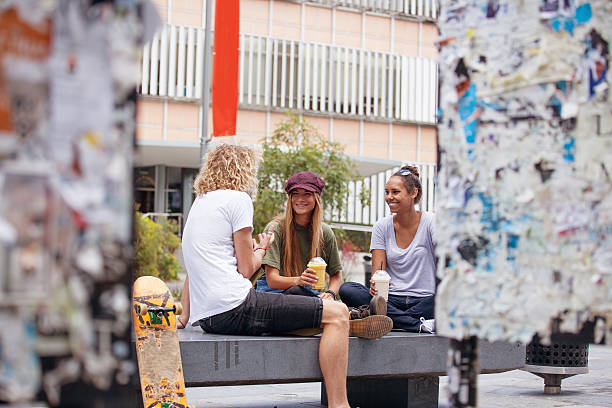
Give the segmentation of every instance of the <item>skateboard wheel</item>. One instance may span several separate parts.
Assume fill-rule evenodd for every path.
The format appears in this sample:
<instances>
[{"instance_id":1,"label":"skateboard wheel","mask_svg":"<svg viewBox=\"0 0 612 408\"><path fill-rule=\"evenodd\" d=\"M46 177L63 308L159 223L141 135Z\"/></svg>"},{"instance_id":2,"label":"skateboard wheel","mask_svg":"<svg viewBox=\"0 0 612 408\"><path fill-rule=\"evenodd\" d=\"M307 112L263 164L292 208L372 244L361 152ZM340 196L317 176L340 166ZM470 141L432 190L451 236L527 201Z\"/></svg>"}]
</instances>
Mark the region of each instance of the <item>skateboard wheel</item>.
<instances>
[{"instance_id":1,"label":"skateboard wheel","mask_svg":"<svg viewBox=\"0 0 612 408\"><path fill-rule=\"evenodd\" d=\"M148 306L145 304L139 304L137 305L136 306L136 313L142 316L148 313Z\"/></svg>"},{"instance_id":2,"label":"skateboard wheel","mask_svg":"<svg viewBox=\"0 0 612 408\"><path fill-rule=\"evenodd\" d=\"M180 303L176 303L174 306L174 310L176 315L181 315L182 313L182 305Z\"/></svg>"}]
</instances>

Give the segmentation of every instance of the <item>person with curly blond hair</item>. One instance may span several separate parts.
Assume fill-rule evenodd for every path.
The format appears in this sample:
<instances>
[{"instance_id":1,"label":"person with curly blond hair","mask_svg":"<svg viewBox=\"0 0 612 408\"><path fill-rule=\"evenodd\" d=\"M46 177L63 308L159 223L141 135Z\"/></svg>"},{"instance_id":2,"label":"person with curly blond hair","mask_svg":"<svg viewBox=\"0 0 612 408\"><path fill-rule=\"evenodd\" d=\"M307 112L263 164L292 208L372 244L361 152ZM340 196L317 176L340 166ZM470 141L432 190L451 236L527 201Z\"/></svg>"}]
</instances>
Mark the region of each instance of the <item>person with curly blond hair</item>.
<instances>
[{"instance_id":1,"label":"person with curly blond hair","mask_svg":"<svg viewBox=\"0 0 612 408\"><path fill-rule=\"evenodd\" d=\"M205 166L200 171L194 182L194 190L198 196L217 190L230 190L246 192L248 194L255 193L257 188L257 171L261 156L256 150L241 146L226 144L221 144L208 153Z\"/></svg>"},{"instance_id":2,"label":"person with curly blond hair","mask_svg":"<svg viewBox=\"0 0 612 408\"><path fill-rule=\"evenodd\" d=\"M260 266L267 249L274 241L274 232L258 234L257 240L252 239L253 221L253 205L249 194L254 192L257 185L256 177L260 156L250 147L221 144L208 153L205 164L193 184L197 194L188 216L182 238L183 256L188 275L182 298L183 312L178 318L177 327L184 328L189 322L208 333L250 335L287 333L298 329L323 328L319 349L319 363L325 382L330 407L349 408L346 387L348 360L348 336L349 328L348 309L344 304L328 299L255 291L249 279Z\"/></svg>"}]
</instances>

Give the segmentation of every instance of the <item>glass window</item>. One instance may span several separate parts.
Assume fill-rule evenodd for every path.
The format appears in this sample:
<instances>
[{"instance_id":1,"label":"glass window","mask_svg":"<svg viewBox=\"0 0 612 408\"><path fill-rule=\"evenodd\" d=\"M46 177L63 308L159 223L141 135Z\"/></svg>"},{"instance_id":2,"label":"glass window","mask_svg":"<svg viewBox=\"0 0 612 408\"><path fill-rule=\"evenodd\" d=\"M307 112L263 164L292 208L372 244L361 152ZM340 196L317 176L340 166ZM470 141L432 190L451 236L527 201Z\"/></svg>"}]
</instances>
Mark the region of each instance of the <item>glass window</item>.
<instances>
[{"instance_id":1,"label":"glass window","mask_svg":"<svg viewBox=\"0 0 612 408\"><path fill-rule=\"evenodd\" d=\"M167 189L181 189L182 183L182 169L179 167L167 167Z\"/></svg>"},{"instance_id":2,"label":"glass window","mask_svg":"<svg viewBox=\"0 0 612 408\"><path fill-rule=\"evenodd\" d=\"M148 188L155 189L155 168L152 166L149 167L138 167L134 168L134 184L136 189L143 188Z\"/></svg>"},{"instance_id":3,"label":"glass window","mask_svg":"<svg viewBox=\"0 0 612 408\"><path fill-rule=\"evenodd\" d=\"M142 213L154 212L155 173L155 169L152 165L151 167L140 167L134 168L134 183L135 189L134 194L135 208Z\"/></svg>"},{"instance_id":4,"label":"glass window","mask_svg":"<svg viewBox=\"0 0 612 408\"><path fill-rule=\"evenodd\" d=\"M182 213L182 169L178 167L168 167L166 175L167 186L166 187L166 204L167 212L172 213Z\"/></svg>"}]
</instances>

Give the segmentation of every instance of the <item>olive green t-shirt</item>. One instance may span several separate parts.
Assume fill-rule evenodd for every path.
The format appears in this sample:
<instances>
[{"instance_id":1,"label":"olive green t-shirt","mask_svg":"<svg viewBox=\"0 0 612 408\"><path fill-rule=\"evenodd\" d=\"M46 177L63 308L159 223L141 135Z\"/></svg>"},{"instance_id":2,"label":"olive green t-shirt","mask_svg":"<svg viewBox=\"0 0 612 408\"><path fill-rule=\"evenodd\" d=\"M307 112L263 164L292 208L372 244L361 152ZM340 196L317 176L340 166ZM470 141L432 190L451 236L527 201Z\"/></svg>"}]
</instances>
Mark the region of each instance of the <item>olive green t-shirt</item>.
<instances>
[{"instance_id":1,"label":"olive green t-shirt","mask_svg":"<svg viewBox=\"0 0 612 408\"><path fill-rule=\"evenodd\" d=\"M322 223L323 237L323 248L319 250L318 256L324 259L327 264L326 271L331 277L343 268L339 256L336 238L332 230L327 224ZM285 241L284 234L281 230L280 224L276 221L270 221L263 231L268 232L270 226L274 225L275 240L267 250L261 265L268 265L279 270L281 276L286 276L282 265L282 257ZM302 262L302 271L305 270L311 256L311 240L308 228L296 224L296 233L298 240L298 245L300 252L300 258ZM259 278L265 280L265 273Z\"/></svg>"}]
</instances>

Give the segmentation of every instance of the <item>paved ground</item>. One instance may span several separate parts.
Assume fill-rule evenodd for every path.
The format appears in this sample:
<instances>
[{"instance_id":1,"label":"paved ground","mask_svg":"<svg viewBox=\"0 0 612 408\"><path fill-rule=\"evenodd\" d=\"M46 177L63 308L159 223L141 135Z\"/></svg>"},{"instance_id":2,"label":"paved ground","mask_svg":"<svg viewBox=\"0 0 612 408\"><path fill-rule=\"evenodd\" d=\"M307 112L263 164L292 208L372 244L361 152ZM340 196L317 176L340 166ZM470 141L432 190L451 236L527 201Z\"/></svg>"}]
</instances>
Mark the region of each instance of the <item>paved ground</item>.
<instances>
[{"instance_id":1,"label":"paved ground","mask_svg":"<svg viewBox=\"0 0 612 408\"><path fill-rule=\"evenodd\" d=\"M589 373L575 376L562 381L562 394L553 396L543 394L543 380L530 373L518 370L504 373L483 375L479 376L479 407L527 408L578 407L612 407L612 347L590 345ZM187 388L188 402L198 408L287 408L320 407L320 383L302 383L298 384L258 385L250 386ZM446 398L447 377L440 377L440 407L447 407Z\"/></svg>"}]
</instances>

